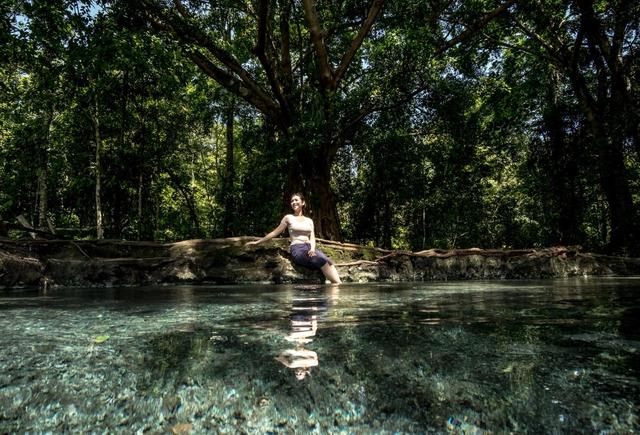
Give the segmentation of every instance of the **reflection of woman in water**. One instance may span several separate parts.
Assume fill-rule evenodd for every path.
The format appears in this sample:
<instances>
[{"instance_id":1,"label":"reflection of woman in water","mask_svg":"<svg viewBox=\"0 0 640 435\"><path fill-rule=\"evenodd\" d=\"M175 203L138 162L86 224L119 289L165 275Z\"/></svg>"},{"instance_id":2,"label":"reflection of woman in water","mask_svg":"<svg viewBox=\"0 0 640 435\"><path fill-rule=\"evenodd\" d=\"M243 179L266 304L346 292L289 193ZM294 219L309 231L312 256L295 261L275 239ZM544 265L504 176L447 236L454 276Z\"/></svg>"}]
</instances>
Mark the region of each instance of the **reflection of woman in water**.
<instances>
[{"instance_id":1,"label":"reflection of woman in water","mask_svg":"<svg viewBox=\"0 0 640 435\"><path fill-rule=\"evenodd\" d=\"M310 371L310 368L318 365L318 357L316 352L305 349L289 349L282 352L275 358L277 360L287 367L295 369L295 377L299 380L303 380Z\"/></svg>"},{"instance_id":2,"label":"reflection of woman in water","mask_svg":"<svg viewBox=\"0 0 640 435\"><path fill-rule=\"evenodd\" d=\"M304 196L300 193L294 193L291 197L291 207L294 214L288 214L284 216L281 222L273 231L261 238L247 243L247 245L255 245L270 239L280 234L286 229L288 229L291 241L290 251L295 263L304 266L314 269L320 269L323 273L325 277L335 284L340 284L341 280L333 263L322 251L316 249L316 244L313 221L309 218L303 215L303 210L305 205Z\"/></svg>"},{"instance_id":3,"label":"reflection of woman in water","mask_svg":"<svg viewBox=\"0 0 640 435\"><path fill-rule=\"evenodd\" d=\"M318 315L327 311L327 299L319 296L313 293L302 297L294 298L292 302L291 329L291 333L285 337L287 341L292 342L296 344L296 348L283 351L275 358L277 360L287 367L295 369L295 375L298 380L304 379L310 372L310 368L318 366L319 362L317 353L304 348L304 345L313 341L318 327ZM336 297L337 288L331 295L332 299Z\"/></svg>"}]
</instances>

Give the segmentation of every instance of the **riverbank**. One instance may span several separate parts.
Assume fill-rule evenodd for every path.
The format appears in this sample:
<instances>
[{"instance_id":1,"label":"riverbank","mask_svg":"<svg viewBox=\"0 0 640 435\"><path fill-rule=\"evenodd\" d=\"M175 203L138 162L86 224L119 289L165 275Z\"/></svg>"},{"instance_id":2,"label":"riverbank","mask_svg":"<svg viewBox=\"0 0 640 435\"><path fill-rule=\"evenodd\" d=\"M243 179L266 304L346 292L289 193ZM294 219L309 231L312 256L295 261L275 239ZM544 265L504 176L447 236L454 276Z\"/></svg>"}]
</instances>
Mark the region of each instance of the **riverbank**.
<instances>
[{"instance_id":1,"label":"riverbank","mask_svg":"<svg viewBox=\"0 0 640 435\"><path fill-rule=\"evenodd\" d=\"M100 287L192 283L236 284L245 283L322 283L322 273L293 265L288 250L288 239L275 239L256 246L244 246L251 237L235 237L226 239L190 240L173 243L138 242L115 240L87 241L52 240L0 240L0 288L29 287ZM561 247L520 250L493 250L471 249L458 250L392 251L358 245L319 240L317 245L334 260L344 282L416 281L476 280L481 279L532 279L580 276L619 276L640 275L640 259L608 256L581 252L574 248Z\"/></svg>"}]
</instances>

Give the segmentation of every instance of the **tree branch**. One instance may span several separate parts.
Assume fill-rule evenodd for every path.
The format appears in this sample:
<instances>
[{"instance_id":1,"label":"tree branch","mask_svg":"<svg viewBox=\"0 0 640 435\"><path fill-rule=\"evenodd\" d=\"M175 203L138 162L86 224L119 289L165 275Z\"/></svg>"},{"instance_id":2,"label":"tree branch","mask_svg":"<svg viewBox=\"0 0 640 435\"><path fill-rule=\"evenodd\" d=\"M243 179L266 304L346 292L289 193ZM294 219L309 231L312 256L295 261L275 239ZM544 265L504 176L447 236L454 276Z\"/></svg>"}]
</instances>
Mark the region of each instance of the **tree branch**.
<instances>
[{"instance_id":1,"label":"tree branch","mask_svg":"<svg viewBox=\"0 0 640 435\"><path fill-rule=\"evenodd\" d=\"M559 51L562 51L560 47L554 47L542 38L538 33L533 30L528 28L524 25L518 20L514 18L513 21L520 30L527 36L535 41L543 47L548 53L550 57L563 66L566 66L566 63L562 56L557 55Z\"/></svg>"},{"instance_id":2,"label":"tree branch","mask_svg":"<svg viewBox=\"0 0 640 435\"><path fill-rule=\"evenodd\" d=\"M267 22L269 10L269 0L260 0L258 15L258 35L256 45L253 49L253 53L257 56L264 69L272 91L284 112L289 113L290 111L289 103L283 93L283 88L277 77L272 60L267 56L266 49L266 43L268 31L268 26Z\"/></svg>"},{"instance_id":3,"label":"tree branch","mask_svg":"<svg viewBox=\"0 0 640 435\"><path fill-rule=\"evenodd\" d=\"M290 41L290 32L289 21L291 13L291 4L289 0L285 0L281 8L280 17L280 24L281 44L280 42L281 60L280 66L284 80L285 84L285 94L289 94L293 83L293 76Z\"/></svg>"},{"instance_id":4,"label":"tree branch","mask_svg":"<svg viewBox=\"0 0 640 435\"><path fill-rule=\"evenodd\" d=\"M489 34L483 33L484 37L485 37L492 42L498 45L515 51L519 51L530 55L542 59L555 63L557 59L549 57L544 53L535 51L527 48L509 43L496 38Z\"/></svg>"},{"instance_id":5,"label":"tree branch","mask_svg":"<svg viewBox=\"0 0 640 435\"><path fill-rule=\"evenodd\" d=\"M611 50L606 39L603 35L601 24L595 15L592 1L588 0L577 0L576 3L580 11L581 18L584 24L583 28L586 30L586 35L593 55L597 56L598 54L594 48L599 47L600 53L607 63L609 63L610 53Z\"/></svg>"},{"instance_id":6,"label":"tree branch","mask_svg":"<svg viewBox=\"0 0 640 435\"><path fill-rule=\"evenodd\" d=\"M368 15L358 33L353 39L349 48L343 56L339 66L336 70L331 82L332 91L336 89L342 78L352 61L355 54L360 47L364 39L370 30L384 4L384 0L374 0L369 10Z\"/></svg>"},{"instance_id":7,"label":"tree branch","mask_svg":"<svg viewBox=\"0 0 640 435\"><path fill-rule=\"evenodd\" d=\"M411 92L403 96L396 101L387 105L383 105L363 107L356 116L348 120L332 137L331 143L327 150L327 156L334 157L338 150L350 136L353 136L357 130L358 125L363 119L372 114L378 112L395 109L405 104L429 87L429 84L421 83L418 87Z\"/></svg>"},{"instance_id":8,"label":"tree branch","mask_svg":"<svg viewBox=\"0 0 640 435\"><path fill-rule=\"evenodd\" d=\"M138 9L156 30L162 31L171 34L186 46L182 47L187 51L190 58L196 62L201 69L233 93L240 96L266 115L272 117L280 118L281 112L277 105L269 95L253 80L249 74L230 53L220 48L205 34L194 26L190 24L182 14L186 16L187 12L178 0L174 0L178 9L178 14L168 12L151 1L139 0L132 2L134 8ZM214 58L238 76L238 79L223 71L206 58L197 50L190 49L194 45L206 49ZM227 82L233 84L228 87ZM241 86L238 82L242 82Z\"/></svg>"},{"instance_id":9,"label":"tree branch","mask_svg":"<svg viewBox=\"0 0 640 435\"><path fill-rule=\"evenodd\" d=\"M592 122L596 117L597 105L595 100L589 91L584 76L579 69L580 50L582 46L582 41L584 37L584 23L582 23L575 38L573 49L569 57L569 66L562 63L558 64L562 68L564 68L568 75L577 98L588 118Z\"/></svg>"},{"instance_id":10,"label":"tree branch","mask_svg":"<svg viewBox=\"0 0 640 435\"><path fill-rule=\"evenodd\" d=\"M622 72L622 62L618 55L617 48L619 48L620 42L616 43L616 38L622 38L625 26L621 22L620 14L616 14L615 18L614 41L613 47L603 30L601 21L597 18L593 6L593 2L589 0L576 0L581 12L582 18L585 24L585 29L587 29L587 37L591 44L595 47L597 46L606 64L614 79L619 79ZM623 7L627 5L624 0L621 5ZM595 57L596 55L595 50L591 49ZM621 12L623 15L624 9Z\"/></svg>"},{"instance_id":11,"label":"tree branch","mask_svg":"<svg viewBox=\"0 0 640 435\"><path fill-rule=\"evenodd\" d=\"M227 90L243 99L268 117L280 121L281 119L281 112L278 106L271 101L262 98L243 85L244 82L218 67L199 51L191 49L186 51L189 58L206 74L211 77L227 89Z\"/></svg>"},{"instance_id":12,"label":"tree branch","mask_svg":"<svg viewBox=\"0 0 640 435\"><path fill-rule=\"evenodd\" d=\"M318 69L319 69L320 81L325 90L330 90L333 77L333 73L330 66L326 46L320 25L318 21L315 5L313 0L302 0L303 5L306 17L309 23L309 29L311 36L312 44L316 53Z\"/></svg>"},{"instance_id":13,"label":"tree branch","mask_svg":"<svg viewBox=\"0 0 640 435\"><path fill-rule=\"evenodd\" d=\"M481 29L485 27L488 23L508 9L511 5L515 4L518 0L507 0L507 1L486 14L475 23L470 26L460 34L449 40L436 50L436 55L441 54L448 49L468 39L478 32Z\"/></svg>"},{"instance_id":14,"label":"tree branch","mask_svg":"<svg viewBox=\"0 0 640 435\"><path fill-rule=\"evenodd\" d=\"M625 29L627 22L629 14L629 10L630 2L627 0L622 0L619 5L620 7L615 11L615 15L614 32L612 40L612 52L616 54L620 53L624 39Z\"/></svg>"}]
</instances>

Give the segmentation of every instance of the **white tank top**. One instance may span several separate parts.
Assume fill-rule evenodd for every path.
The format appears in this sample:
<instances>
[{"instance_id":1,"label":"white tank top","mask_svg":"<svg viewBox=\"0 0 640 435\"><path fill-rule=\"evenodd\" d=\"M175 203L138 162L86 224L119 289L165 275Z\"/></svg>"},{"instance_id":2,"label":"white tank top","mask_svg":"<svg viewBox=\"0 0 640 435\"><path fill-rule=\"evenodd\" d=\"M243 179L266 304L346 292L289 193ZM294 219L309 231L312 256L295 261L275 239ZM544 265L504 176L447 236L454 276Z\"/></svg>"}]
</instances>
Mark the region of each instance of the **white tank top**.
<instances>
[{"instance_id":1,"label":"white tank top","mask_svg":"<svg viewBox=\"0 0 640 435\"><path fill-rule=\"evenodd\" d=\"M300 219L292 215L288 215L283 218L287 220L287 226L291 241L291 245L296 244L309 243L310 239L311 232L313 231L313 223L312 219L308 218Z\"/></svg>"}]
</instances>

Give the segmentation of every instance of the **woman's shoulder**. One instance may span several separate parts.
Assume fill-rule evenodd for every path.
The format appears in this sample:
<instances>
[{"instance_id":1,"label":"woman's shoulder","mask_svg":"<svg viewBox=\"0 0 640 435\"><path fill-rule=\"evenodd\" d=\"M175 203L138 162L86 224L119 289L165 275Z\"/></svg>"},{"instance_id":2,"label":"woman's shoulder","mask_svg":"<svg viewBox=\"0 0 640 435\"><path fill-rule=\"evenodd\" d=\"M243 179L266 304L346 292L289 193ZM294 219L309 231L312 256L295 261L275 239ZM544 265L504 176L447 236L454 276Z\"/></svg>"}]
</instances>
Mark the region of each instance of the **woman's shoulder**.
<instances>
[{"instance_id":1,"label":"woman's shoulder","mask_svg":"<svg viewBox=\"0 0 640 435\"><path fill-rule=\"evenodd\" d=\"M291 220L291 218L294 216L291 214L287 214L282 218L281 222L287 224L287 225L290 224Z\"/></svg>"}]
</instances>

